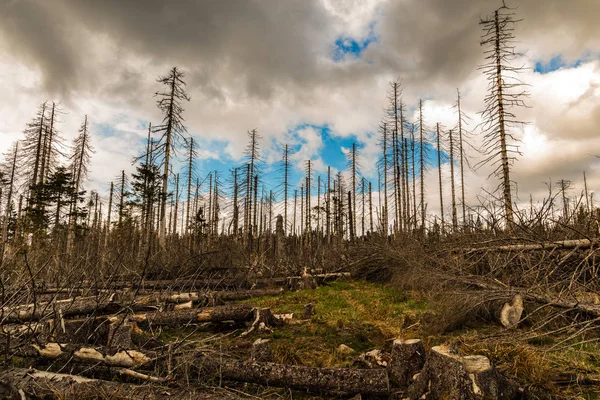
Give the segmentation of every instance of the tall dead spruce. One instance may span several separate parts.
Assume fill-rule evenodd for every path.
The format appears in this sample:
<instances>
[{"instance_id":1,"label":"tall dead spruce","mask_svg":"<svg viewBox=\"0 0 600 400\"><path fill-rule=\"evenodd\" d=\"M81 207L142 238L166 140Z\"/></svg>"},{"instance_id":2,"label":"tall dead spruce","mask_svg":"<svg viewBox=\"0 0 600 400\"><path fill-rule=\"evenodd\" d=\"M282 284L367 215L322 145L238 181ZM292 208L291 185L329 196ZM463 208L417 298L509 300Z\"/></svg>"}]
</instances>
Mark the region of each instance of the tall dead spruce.
<instances>
[{"instance_id":1,"label":"tall dead spruce","mask_svg":"<svg viewBox=\"0 0 600 400\"><path fill-rule=\"evenodd\" d=\"M498 188L502 190L505 215L507 227L510 231L514 224L513 206L511 189L510 168L519 153L517 145L518 141L513 134L515 128L523 124L512 111L516 107L526 107L524 100L528 95L525 85L519 78L519 74L525 68L512 66L511 63L523 55L516 51L514 30L515 24L521 21L516 19L513 10L504 4L489 17L480 21L483 32L480 45L484 47L485 63L479 68L488 79L488 93L485 99L485 109L482 113L482 127L484 136L483 149L486 156L479 165L487 164L495 168L493 173L500 178L501 182Z\"/></svg>"},{"instance_id":2,"label":"tall dead spruce","mask_svg":"<svg viewBox=\"0 0 600 400\"><path fill-rule=\"evenodd\" d=\"M182 102L191 100L185 90L185 73L180 70L174 66L166 77L159 77L157 81L165 85L166 89L154 95L158 97L157 106L163 114L162 124L153 127L153 132L160 135L159 141L155 149L156 152L162 156L162 164L163 170L160 209L159 238L161 247L164 247L166 243L167 227L167 218L166 211L168 188L168 183L171 159L172 154L178 141L182 142L186 141L184 135L187 131L183 124L184 120L182 116L183 111Z\"/></svg>"}]
</instances>

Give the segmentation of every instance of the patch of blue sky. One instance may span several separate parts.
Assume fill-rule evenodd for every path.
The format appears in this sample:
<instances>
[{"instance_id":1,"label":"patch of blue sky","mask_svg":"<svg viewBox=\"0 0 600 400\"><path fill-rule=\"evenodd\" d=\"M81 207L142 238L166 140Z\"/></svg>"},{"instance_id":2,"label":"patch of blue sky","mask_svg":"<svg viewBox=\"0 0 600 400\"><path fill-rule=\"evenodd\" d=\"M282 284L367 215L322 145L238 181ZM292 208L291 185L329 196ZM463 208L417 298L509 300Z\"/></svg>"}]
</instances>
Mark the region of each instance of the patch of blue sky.
<instances>
[{"instance_id":1,"label":"patch of blue sky","mask_svg":"<svg viewBox=\"0 0 600 400\"><path fill-rule=\"evenodd\" d=\"M581 65L585 60L585 58L581 58L572 62L565 61L562 55L558 55L546 61L540 60L535 63L534 72L541 74L546 74L562 69L575 68Z\"/></svg>"},{"instance_id":2,"label":"patch of blue sky","mask_svg":"<svg viewBox=\"0 0 600 400\"><path fill-rule=\"evenodd\" d=\"M355 38L347 36L339 36L335 41L333 51L333 60L338 62L343 60L348 57L356 59L359 59L370 44L378 42L379 38L374 32L375 21L370 24L368 35L364 38Z\"/></svg>"}]
</instances>

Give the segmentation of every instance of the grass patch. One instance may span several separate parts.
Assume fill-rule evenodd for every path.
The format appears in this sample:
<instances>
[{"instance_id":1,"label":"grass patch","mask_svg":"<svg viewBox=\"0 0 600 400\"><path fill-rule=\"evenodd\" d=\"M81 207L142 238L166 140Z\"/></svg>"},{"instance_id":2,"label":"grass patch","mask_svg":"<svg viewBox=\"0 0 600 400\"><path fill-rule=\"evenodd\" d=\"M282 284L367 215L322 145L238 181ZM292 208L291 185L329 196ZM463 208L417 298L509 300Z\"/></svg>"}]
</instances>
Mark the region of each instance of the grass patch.
<instances>
[{"instance_id":1,"label":"grass patch","mask_svg":"<svg viewBox=\"0 0 600 400\"><path fill-rule=\"evenodd\" d=\"M252 303L259 307L270 307L274 313L296 313L301 315L305 304L312 303L316 314L308 321L278 329L270 335L261 335L273 339L273 351L277 362L281 362L322 367L349 365L356 354L339 354L336 350L339 345L344 344L359 352L367 351L376 348L389 347L390 340L396 337L416 335L420 325L419 318L430 311L426 303L408 298L405 294L389 287L361 281L356 282L340 281L327 286L322 286L312 290L304 290L284 293L278 296L269 296L253 299Z\"/></svg>"}]
</instances>

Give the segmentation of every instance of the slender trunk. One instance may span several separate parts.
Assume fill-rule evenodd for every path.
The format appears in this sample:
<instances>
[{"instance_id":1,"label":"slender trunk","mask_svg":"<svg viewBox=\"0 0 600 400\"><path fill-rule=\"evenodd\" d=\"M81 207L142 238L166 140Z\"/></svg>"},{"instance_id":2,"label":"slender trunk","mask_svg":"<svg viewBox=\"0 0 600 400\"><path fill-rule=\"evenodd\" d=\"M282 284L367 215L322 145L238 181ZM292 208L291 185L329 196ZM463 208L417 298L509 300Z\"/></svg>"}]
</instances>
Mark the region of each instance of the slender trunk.
<instances>
[{"instance_id":1,"label":"slender trunk","mask_svg":"<svg viewBox=\"0 0 600 400\"><path fill-rule=\"evenodd\" d=\"M166 244L167 220L166 222L166 210L168 186L169 169L172 135L174 112L174 101L176 85L175 72L175 67L172 72L173 76L170 95L170 103L168 112L167 123L165 134L166 138L164 164L162 180L161 207L160 216L161 214L159 239L161 247L164 249Z\"/></svg>"},{"instance_id":2,"label":"slender trunk","mask_svg":"<svg viewBox=\"0 0 600 400\"><path fill-rule=\"evenodd\" d=\"M284 188L283 186L284 194L284 236L287 235L288 219L288 206L289 172L289 162L288 157L289 151L289 147L286 143L284 153Z\"/></svg>"},{"instance_id":3,"label":"slender trunk","mask_svg":"<svg viewBox=\"0 0 600 400\"><path fill-rule=\"evenodd\" d=\"M590 203L589 198L587 182L585 170L583 173L584 182L584 186L586 202L586 207L588 214L591 213Z\"/></svg>"},{"instance_id":4,"label":"slender trunk","mask_svg":"<svg viewBox=\"0 0 600 400\"><path fill-rule=\"evenodd\" d=\"M123 169L122 172L120 189L119 208L118 223L119 227L122 227L122 219L124 210L125 186L125 173Z\"/></svg>"},{"instance_id":5,"label":"slender trunk","mask_svg":"<svg viewBox=\"0 0 600 400\"><path fill-rule=\"evenodd\" d=\"M415 136L414 134L415 128L413 124L411 135L411 148L412 156L411 160L412 164L412 170L413 202L413 219L414 229L417 230L417 212L416 189L416 174L415 161L416 157L415 148Z\"/></svg>"},{"instance_id":6,"label":"slender trunk","mask_svg":"<svg viewBox=\"0 0 600 400\"><path fill-rule=\"evenodd\" d=\"M419 128L420 144L419 154L420 172L420 196L421 218L421 231L423 235L425 232L425 198L424 175L424 129L423 122L422 103L422 99L419 102L419 122L420 130Z\"/></svg>"},{"instance_id":7,"label":"slender trunk","mask_svg":"<svg viewBox=\"0 0 600 400\"><path fill-rule=\"evenodd\" d=\"M454 150L453 131L451 130L449 131L450 153L451 186L452 204L452 216L453 230L456 232L458 228L457 212L456 203L455 187L454 168Z\"/></svg>"},{"instance_id":8,"label":"slender trunk","mask_svg":"<svg viewBox=\"0 0 600 400\"><path fill-rule=\"evenodd\" d=\"M233 183L234 187L233 200L233 232L235 237L237 237L238 233L238 224L239 226L238 217L239 217L238 210L238 192L237 173L238 169L236 167L233 172L233 179L234 177Z\"/></svg>"},{"instance_id":9,"label":"slender trunk","mask_svg":"<svg viewBox=\"0 0 600 400\"><path fill-rule=\"evenodd\" d=\"M295 235L296 235L296 220L297 202L297 190L294 190L294 199L293 218L293 223L292 234Z\"/></svg>"},{"instance_id":10,"label":"slender trunk","mask_svg":"<svg viewBox=\"0 0 600 400\"><path fill-rule=\"evenodd\" d=\"M373 229L374 225L373 220L373 216L372 197L372 185L370 181L369 182L369 189L368 187L369 195L369 208L370 226L370 230L371 234L373 233Z\"/></svg>"},{"instance_id":11,"label":"slender trunk","mask_svg":"<svg viewBox=\"0 0 600 400\"><path fill-rule=\"evenodd\" d=\"M10 219L10 215L12 202L13 189L16 170L16 163L18 152L18 142L14 145L13 155L13 159L11 169L10 179L8 185L8 189L7 200L4 214L2 232L2 251L0 254L0 265L2 265L8 239L8 227ZM15 229L15 235L17 233Z\"/></svg>"},{"instance_id":12,"label":"slender trunk","mask_svg":"<svg viewBox=\"0 0 600 400\"><path fill-rule=\"evenodd\" d=\"M172 229L173 235L177 235L177 230L178 210L179 190L179 174L180 173L176 174L175 187L176 192L175 193L174 206L173 231Z\"/></svg>"},{"instance_id":13,"label":"slender trunk","mask_svg":"<svg viewBox=\"0 0 600 400\"><path fill-rule=\"evenodd\" d=\"M352 193L348 191L348 212L351 216L354 210L353 209L352 202L353 204ZM350 237L350 241L353 242L355 238L355 234L354 227L351 221L350 220L349 229Z\"/></svg>"},{"instance_id":14,"label":"slender trunk","mask_svg":"<svg viewBox=\"0 0 600 400\"><path fill-rule=\"evenodd\" d=\"M440 204L441 226L442 233L444 233L445 229L444 211L443 194L442 174L441 153L442 151L441 148L440 131L439 122L436 126L437 140L437 150L438 170L439 182Z\"/></svg>"},{"instance_id":15,"label":"slender trunk","mask_svg":"<svg viewBox=\"0 0 600 400\"><path fill-rule=\"evenodd\" d=\"M509 163L507 147L505 124L505 117L503 93L504 86L502 74L501 37L499 17L498 11L495 11L495 18L496 41L495 45L496 67L497 103L498 103L498 125L500 137L501 153L501 160L503 175L503 188L505 215L507 222L507 227L510 232L514 227L514 222L511 191Z\"/></svg>"},{"instance_id":16,"label":"slender trunk","mask_svg":"<svg viewBox=\"0 0 600 400\"><path fill-rule=\"evenodd\" d=\"M188 170L187 193L186 211L185 224L185 233L189 235L190 214L191 196L191 192L193 172L193 158L194 140L192 136L190 139L190 145L188 165Z\"/></svg>"},{"instance_id":17,"label":"slender trunk","mask_svg":"<svg viewBox=\"0 0 600 400\"><path fill-rule=\"evenodd\" d=\"M387 160L388 162L387 135L387 124L384 123L383 128L383 164L384 165L383 169L384 185L383 183L384 199L384 209L382 215L384 233L387 237L389 220L388 213L388 195L387 191L388 185L388 167ZM395 171L395 165L394 168Z\"/></svg>"},{"instance_id":18,"label":"slender trunk","mask_svg":"<svg viewBox=\"0 0 600 400\"><path fill-rule=\"evenodd\" d=\"M460 164L461 184L461 194L462 212L462 216L463 224L467 223L466 222L466 212L465 193L464 170L464 156L463 139L462 120L461 99L460 92L457 88L457 104L459 119L458 123L459 137Z\"/></svg>"}]
</instances>

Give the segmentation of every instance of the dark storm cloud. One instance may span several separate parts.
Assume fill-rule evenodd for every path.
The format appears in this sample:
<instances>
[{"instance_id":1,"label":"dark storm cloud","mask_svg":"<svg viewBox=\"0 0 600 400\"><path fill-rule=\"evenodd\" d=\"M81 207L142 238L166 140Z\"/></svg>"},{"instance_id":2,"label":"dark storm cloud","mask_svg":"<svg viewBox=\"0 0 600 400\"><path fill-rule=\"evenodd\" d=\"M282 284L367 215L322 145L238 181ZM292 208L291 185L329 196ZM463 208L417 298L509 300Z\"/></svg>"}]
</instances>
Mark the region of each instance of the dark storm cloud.
<instances>
[{"instance_id":1,"label":"dark storm cloud","mask_svg":"<svg viewBox=\"0 0 600 400\"><path fill-rule=\"evenodd\" d=\"M52 92L61 92L66 90L68 80L74 82L79 71L76 52L73 43L75 36L73 36L69 26L62 21L59 4L50 1L8 0L0 0L0 51L3 44L11 54L18 57L23 63L39 67L43 72L44 83L47 89Z\"/></svg>"},{"instance_id":2,"label":"dark storm cloud","mask_svg":"<svg viewBox=\"0 0 600 400\"><path fill-rule=\"evenodd\" d=\"M382 19L379 25L380 42L367 51L367 56L385 69L395 71L409 82L435 91L435 84L458 85L477 72L477 66L483 62L483 52L479 44L481 32L480 19L488 16L503 3L498 0L401 0L388 2L382 13ZM600 51L600 27L596 16L600 14L600 0L576 0L572 1L558 0L507 0L506 5L513 7L518 19L524 19L517 26L518 49L533 52L535 57L548 57L563 53L575 58L583 56L589 51Z\"/></svg>"},{"instance_id":3,"label":"dark storm cloud","mask_svg":"<svg viewBox=\"0 0 600 400\"><path fill-rule=\"evenodd\" d=\"M83 74L94 67L85 62L74 48L73 40L62 27L68 26L93 35L91 41L77 43L80 49L94 45L94 36L112 39L119 50L135 53L159 65L181 65L189 71L199 70L190 77L218 76L241 85L240 90L252 96L269 97L273 86L288 79L301 86L318 74L317 50L321 45L328 25L326 12L317 0L271 1L242 1L230 0L208 1L184 0L171 1L157 0L134 1L108 0L57 0L49 1L19 0L2 4L1 28L11 51L22 55L41 68L49 89L60 89L69 81L72 85L74 73L78 71Z\"/></svg>"},{"instance_id":4,"label":"dark storm cloud","mask_svg":"<svg viewBox=\"0 0 600 400\"><path fill-rule=\"evenodd\" d=\"M48 91L67 91L95 79L94 48L97 40L110 39L117 53L132 54L149 59L152 64L166 67L180 65L189 72L190 85L203 89L217 100L235 88L238 95L270 100L278 89L308 91L318 87L334 87L377 74L398 75L415 87L435 91L438 85L456 87L475 73L481 58L479 18L488 15L501 3L497 0L395 0L382 3L374 27L380 39L366 49L364 56L370 63L367 68L359 62L342 65L324 64L339 32L331 31L336 22L320 0L213 0L143 0L0 0L0 41L14 54L41 69ZM525 19L518 31L525 47L533 36L546 48L542 51L582 52L594 45L600 29L594 18L600 11L600 2L593 0L529 0L520 2L508 1L509 6L519 4L518 15ZM119 72L120 56L113 54L115 74L125 77L132 72ZM573 36L567 39L557 38L555 34ZM568 48L550 48L567 44ZM118 82L112 82L113 88L118 89ZM105 61L111 54L102 54ZM132 85L123 81L124 87Z\"/></svg>"}]
</instances>

